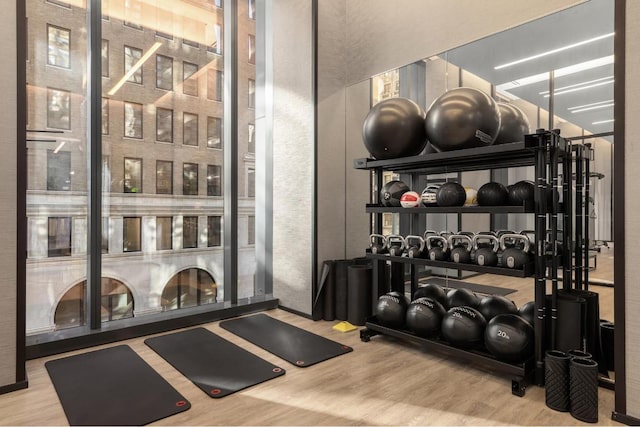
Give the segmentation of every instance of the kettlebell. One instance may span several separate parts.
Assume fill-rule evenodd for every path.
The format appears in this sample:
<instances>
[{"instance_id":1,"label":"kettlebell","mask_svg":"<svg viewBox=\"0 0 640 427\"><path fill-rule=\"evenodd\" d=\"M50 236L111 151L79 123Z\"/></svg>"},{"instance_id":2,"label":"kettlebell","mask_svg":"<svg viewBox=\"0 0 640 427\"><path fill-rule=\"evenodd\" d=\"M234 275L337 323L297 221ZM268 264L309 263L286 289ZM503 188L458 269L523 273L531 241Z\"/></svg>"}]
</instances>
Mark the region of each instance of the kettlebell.
<instances>
[{"instance_id":1,"label":"kettlebell","mask_svg":"<svg viewBox=\"0 0 640 427\"><path fill-rule=\"evenodd\" d=\"M535 243L534 245L535 239L535 231L533 230L523 230L519 233L521 234L525 236L526 236L529 241L529 253L533 255L535 252Z\"/></svg>"},{"instance_id":2,"label":"kettlebell","mask_svg":"<svg viewBox=\"0 0 640 427\"><path fill-rule=\"evenodd\" d=\"M370 249L372 254L383 254L387 252L387 240L385 236L380 234L370 234Z\"/></svg>"},{"instance_id":3,"label":"kettlebell","mask_svg":"<svg viewBox=\"0 0 640 427\"><path fill-rule=\"evenodd\" d=\"M503 252L502 257L502 266L513 269L521 269L529 262L530 256L529 251L530 243L528 237L518 234L504 234L500 239L500 245ZM506 240L511 240L511 246L507 248ZM521 241L522 247L517 247Z\"/></svg>"},{"instance_id":4,"label":"kettlebell","mask_svg":"<svg viewBox=\"0 0 640 427\"><path fill-rule=\"evenodd\" d=\"M466 235L460 234L454 234L449 237L448 242L449 247L451 247L450 260L456 263L471 263L471 257L472 241L470 237Z\"/></svg>"},{"instance_id":5,"label":"kettlebell","mask_svg":"<svg viewBox=\"0 0 640 427\"><path fill-rule=\"evenodd\" d=\"M432 261L443 261L447 260L449 255L447 239L441 236L435 235L431 235L426 238L426 244L428 252L428 258ZM434 242L440 242L438 244Z\"/></svg>"},{"instance_id":6,"label":"kettlebell","mask_svg":"<svg viewBox=\"0 0 640 427\"><path fill-rule=\"evenodd\" d=\"M406 255L410 258L422 258L425 253L425 241L422 236L414 235L409 235L405 237L405 243L406 247L405 251Z\"/></svg>"},{"instance_id":7,"label":"kettlebell","mask_svg":"<svg viewBox=\"0 0 640 427\"><path fill-rule=\"evenodd\" d=\"M390 256L401 256L404 250L405 246L405 240L402 236L398 235L390 235L386 237L387 241L387 246Z\"/></svg>"},{"instance_id":8,"label":"kettlebell","mask_svg":"<svg viewBox=\"0 0 640 427\"><path fill-rule=\"evenodd\" d=\"M475 251L475 264L482 266L496 266L498 263L498 252L500 245L498 238L493 235L487 235L477 234L473 239L473 247ZM489 242L489 245L483 244L480 242Z\"/></svg>"}]
</instances>

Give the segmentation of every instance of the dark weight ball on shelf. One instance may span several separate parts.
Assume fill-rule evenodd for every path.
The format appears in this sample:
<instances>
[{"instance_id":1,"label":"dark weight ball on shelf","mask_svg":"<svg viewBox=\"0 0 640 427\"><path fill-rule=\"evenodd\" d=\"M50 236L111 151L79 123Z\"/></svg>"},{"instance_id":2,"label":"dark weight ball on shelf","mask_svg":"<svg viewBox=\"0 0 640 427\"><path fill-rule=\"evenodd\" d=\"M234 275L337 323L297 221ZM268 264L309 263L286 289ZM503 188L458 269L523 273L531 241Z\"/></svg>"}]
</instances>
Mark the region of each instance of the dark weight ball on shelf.
<instances>
[{"instance_id":1,"label":"dark weight ball on shelf","mask_svg":"<svg viewBox=\"0 0 640 427\"><path fill-rule=\"evenodd\" d=\"M480 206L501 206L506 205L508 197L508 191L506 187L502 184L497 182L490 182L481 186L477 194L477 201Z\"/></svg>"},{"instance_id":2,"label":"dark weight ball on shelf","mask_svg":"<svg viewBox=\"0 0 640 427\"><path fill-rule=\"evenodd\" d=\"M488 321L500 314L518 314L517 306L511 301L503 296L495 295L491 295L481 299L479 304L478 309L485 318Z\"/></svg>"},{"instance_id":3,"label":"dark weight ball on shelf","mask_svg":"<svg viewBox=\"0 0 640 427\"><path fill-rule=\"evenodd\" d=\"M534 301L530 301L521 306L518 311L520 316L528 322L533 326L535 323L535 303Z\"/></svg>"},{"instance_id":4,"label":"dark weight ball on shelf","mask_svg":"<svg viewBox=\"0 0 640 427\"><path fill-rule=\"evenodd\" d=\"M524 361L533 355L534 347L534 329L528 322L518 315L512 314L501 314L490 320L487 325L484 336L484 342L487 349L497 358L504 361L516 363Z\"/></svg>"},{"instance_id":5,"label":"dark weight ball on shelf","mask_svg":"<svg viewBox=\"0 0 640 427\"><path fill-rule=\"evenodd\" d=\"M406 313L406 323L407 329L414 332L416 335L427 338L437 336L440 332L442 319L446 312L443 306L437 301L430 298L423 297L415 300L408 306Z\"/></svg>"},{"instance_id":6,"label":"dark weight ball on shelf","mask_svg":"<svg viewBox=\"0 0 640 427\"><path fill-rule=\"evenodd\" d=\"M499 131L494 144L500 144L518 142L523 142L525 135L530 133L530 126L528 118L522 110L514 105L505 103L498 102L497 105L501 118Z\"/></svg>"},{"instance_id":7,"label":"dark weight ball on shelf","mask_svg":"<svg viewBox=\"0 0 640 427\"><path fill-rule=\"evenodd\" d=\"M383 206L394 207L401 207L401 198L404 193L410 191L410 189L404 182L396 180L392 180L385 184L382 188L380 192L380 201Z\"/></svg>"},{"instance_id":8,"label":"dark weight ball on shelf","mask_svg":"<svg viewBox=\"0 0 640 427\"><path fill-rule=\"evenodd\" d=\"M446 293L443 288L438 285L432 283L428 283L423 286L419 287L414 294L413 297L414 300L425 297L435 300L444 306L446 306Z\"/></svg>"},{"instance_id":9,"label":"dark weight ball on shelf","mask_svg":"<svg viewBox=\"0 0 640 427\"><path fill-rule=\"evenodd\" d=\"M442 337L448 342L456 347L467 348L478 348L482 346L486 324L486 321L479 311L471 307L465 306L451 308L443 317L441 329Z\"/></svg>"},{"instance_id":10,"label":"dark weight ball on shelf","mask_svg":"<svg viewBox=\"0 0 640 427\"><path fill-rule=\"evenodd\" d=\"M468 306L476 308L478 307L480 301L478 297L472 292L467 289L462 288L460 289L452 289L447 293L446 298L446 307L449 308L460 306Z\"/></svg>"},{"instance_id":11,"label":"dark weight ball on shelf","mask_svg":"<svg viewBox=\"0 0 640 427\"><path fill-rule=\"evenodd\" d=\"M524 180L508 186L508 204L515 206L521 206L526 203L533 203L535 194L535 186L533 182Z\"/></svg>"},{"instance_id":12,"label":"dark weight ball on shelf","mask_svg":"<svg viewBox=\"0 0 640 427\"><path fill-rule=\"evenodd\" d=\"M493 144L500 128L500 114L495 101L489 95L477 89L464 87L449 90L434 101L429 108L426 117L425 125L429 141L437 150L446 151L487 146Z\"/></svg>"},{"instance_id":13,"label":"dark weight ball on shelf","mask_svg":"<svg viewBox=\"0 0 640 427\"><path fill-rule=\"evenodd\" d=\"M425 112L417 103L405 98L391 98L380 102L371 108L364 122L363 129L363 137L365 146L371 155L377 159L389 159L420 154L427 144L426 131L424 127Z\"/></svg>"},{"instance_id":14,"label":"dark weight ball on shelf","mask_svg":"<svg viewBox=\"0 0 640 427\"><path fill-rule=\"evenodd\" d=\"M408 303L405 296L397 292L391 292L379 297L377 306L376 307L376 315L379 322L383 325L394 328L401 328L405 322Z\"/></svg>"},{"instance_id":15,"label":"dark weight ball on shelf","mask_svg":"<svg viewBox=\"0 0 640 427\"><path fill-rule=\"evenodd\" d=\"M437 206L449 207L454 206L462 206L465 204L467 196L466 191L464 187L458 183L454 182L448 182L440 186L436 195Z\"/></svg>"}]
</instances>

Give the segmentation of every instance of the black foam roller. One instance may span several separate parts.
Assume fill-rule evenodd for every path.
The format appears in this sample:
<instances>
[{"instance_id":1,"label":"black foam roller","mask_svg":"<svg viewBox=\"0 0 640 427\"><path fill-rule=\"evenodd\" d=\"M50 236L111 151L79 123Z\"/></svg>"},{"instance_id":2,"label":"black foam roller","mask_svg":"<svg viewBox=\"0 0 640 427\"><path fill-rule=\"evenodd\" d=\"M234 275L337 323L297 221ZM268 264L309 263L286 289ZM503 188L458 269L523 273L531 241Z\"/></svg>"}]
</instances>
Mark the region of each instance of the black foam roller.
<instances>
[{"instance_id":1,"label":"black foam roller","mask_svg":"<svg viewBox=\"0 0 640 427\"><path fill-rule=\"evenodd\" d=\"M604 360L608 371L614 371L614 362L615 358L614 349L614 324L610 322L601 322L600 326L601 328L601 332L603 355Z\"/></svg>"},{"instance_id":2,"label":"black foam roller","mask_svg":"<svg viewBox=\"0 0 640 427\"><path fill-rule=\"evenodd\" d=\"M598 421L598 363L594 360L578 358L573 358L570 363L570 412L573 417L584 422L595 423Z\"/></svg>"},{"instance_id":3,"label":"black foam roller","mask_svg":"<svg viewBox=\"0 0 640 427\"><path fill-rule=\"evenodd\" d=\"M347 320L348 316L348 267L354 264L355 260L335 260L335 317L339 320Z\"/></svg>"},{"instance_id":4,"label":"black foam roller","mask_svg":"<svg viewBox=\"0 0 640 427\"><path fill-rule=\"evenodd\" d=\"M353 265L348 267L348 322L354 325L361 326L365 324L367 318L371 316L372 308L372 267L363 265Z\"/></svg>"},{"instance_id":5,"label":"black foam roller","mask_svg":"<svg viewBox=\"0 0 640 427\"><path fill-rule=\"evenodd\" d=\"M599 305L599 294L589 291L572 289L569 292L584 299L586 303L585 321L584 327L586 348L583 349L591 354L594 361L598 363L600 370L603 374L607 373L602 350L600 322Z\"/></svg>"},{"instance_id":6,"label":"black foam roller","mask_svg":"<svg viewBox=\"0 0 640 427\"><path fill-rule=\"evenodd\" d=\"M331 273L333 268L332 261L324 261L322 267L320 277L317 288L315 291L315 294L312 309L312 319L315 321L321 320L324 315L324 303L323 288L328 279L329 274Z\"/></svg>"},{"instance_id":7,"label":"black foam roller","mask_svg":"<svg viewBox=\"0 0 640 427\"><path fill-rule=\"evenodd\" d=\"M324 304L323 319L329 321L335 320L335 304L336 306L335 297L335 262L331 262L330 271L324 283L321 288L321 292L323 293Z\"/></svg>"},{"instance_id":8,"label":"black foam roller","mask_svg":"<svg viewBox=\"0 0 640 427\"><path fill-rule=\"evenodd\" d=\"M569 369L570 358L566 353L556 350L551 350L546 352L545 359L545 402L548 407L555 410L565 412L569 410L569 394L570 390Z\"/></svg>"}]
</instances>

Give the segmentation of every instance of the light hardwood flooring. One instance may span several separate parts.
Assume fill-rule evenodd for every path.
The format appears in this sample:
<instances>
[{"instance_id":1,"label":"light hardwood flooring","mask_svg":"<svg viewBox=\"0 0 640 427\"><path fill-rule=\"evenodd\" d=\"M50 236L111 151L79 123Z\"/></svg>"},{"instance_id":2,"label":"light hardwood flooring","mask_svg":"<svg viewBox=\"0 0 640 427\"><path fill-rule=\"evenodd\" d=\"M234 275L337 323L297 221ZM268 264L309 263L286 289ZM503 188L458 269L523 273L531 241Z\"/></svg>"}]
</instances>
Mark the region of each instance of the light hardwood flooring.
<instances>
[{"instance_id":1,"label":"light hardwood flooring","mask_svg":"<svg viewBox=\"0 0 640 427\"><path fill-rule=\"evenodd\" d=\"M267 314L302 328L353 347L353 352L307 368L298 368L220 328L217 322L203 325L208 329L273 363L286 369L286 375L220 399L211 399L143 343L144 337L121 342L131 347L192 403L192 409L159 421L156 425L576 425L585 424L566 414L545 407L543 387L530 386L523 398L513 396L510 390L511 378L483 371L473 366L427 353L413 345L387 337L375 337L368 343L361 343L358 332L341 333L331 329L335 322L314 322L282 310L271 310ZM89 350L81 351L29 361L27 365L30 388L0 396L0 425L66 425L67 421L44 365L45 361ZM507 296L520 305L533 298L533 280L483 275L467 279L473 282L513 288L518 291ZM614 392L599 388L599 425L610 425L614 401ZM612 288L593 287L601 296L601 317L613 319ZM598 259L598 269L605 269L605 259Z\"/></svg>"}]
</instances>

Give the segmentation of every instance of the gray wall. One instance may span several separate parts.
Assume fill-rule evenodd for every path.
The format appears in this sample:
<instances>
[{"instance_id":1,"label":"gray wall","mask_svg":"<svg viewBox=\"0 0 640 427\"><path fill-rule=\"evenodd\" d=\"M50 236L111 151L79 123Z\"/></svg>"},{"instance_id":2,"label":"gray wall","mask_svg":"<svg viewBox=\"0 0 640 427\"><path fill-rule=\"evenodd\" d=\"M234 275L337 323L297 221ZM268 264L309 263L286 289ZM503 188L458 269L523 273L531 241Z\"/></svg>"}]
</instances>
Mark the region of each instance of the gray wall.
<instances>
[{"instance_id":1,"label":"gray wall","mask_svg":"<svg viewBox=\"0 0 640 427\"><path fill-rule=\"evenodd\" d=\"M16 155L16 140L17 136L16 125L17 115L16 106L17 98L16 89L17 85L16 76L16 5L14 1L7 1L2 4L4 8L0 28L0 45L5 58L0 63L0 92L2 96L0 100L0 110L4 112L0 117L0 143L5 161L0 170L0 234L3 238L3 243L0 247L0 314L0 343L0 386L16 383L16 246L17 242L16 223L17 214L16 205Z\"/></svg>"}]
</instances>

